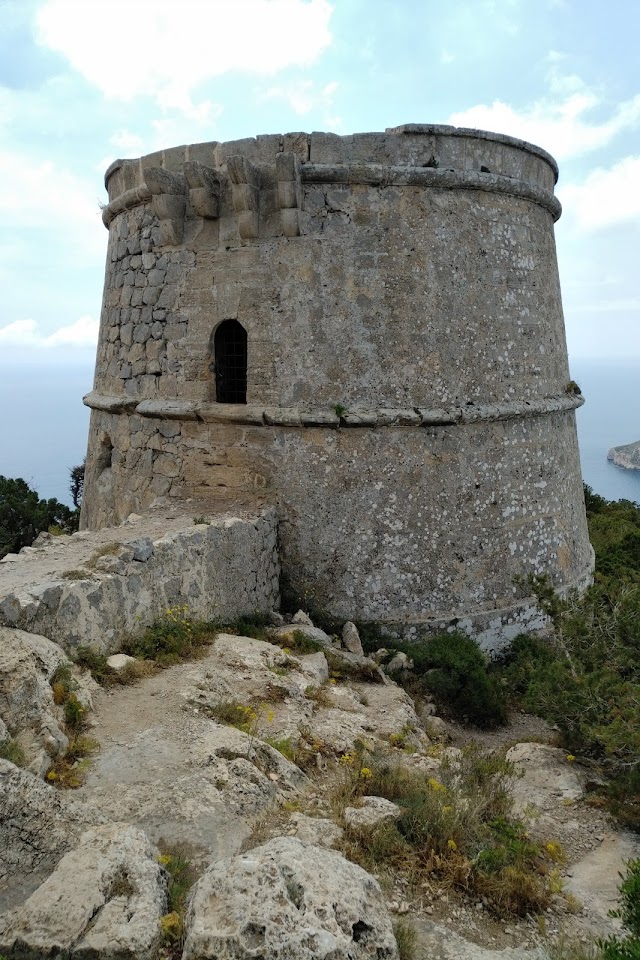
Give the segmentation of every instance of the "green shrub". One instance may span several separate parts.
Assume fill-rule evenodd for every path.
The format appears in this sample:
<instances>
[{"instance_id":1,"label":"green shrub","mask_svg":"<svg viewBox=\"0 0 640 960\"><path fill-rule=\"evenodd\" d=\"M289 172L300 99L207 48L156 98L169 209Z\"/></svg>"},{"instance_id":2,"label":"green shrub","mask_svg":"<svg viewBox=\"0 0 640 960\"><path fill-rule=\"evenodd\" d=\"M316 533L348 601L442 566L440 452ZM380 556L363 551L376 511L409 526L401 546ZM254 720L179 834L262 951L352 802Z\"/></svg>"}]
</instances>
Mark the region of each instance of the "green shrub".
<instances>
[{"instance_id":1,"label":"green shrub","mask_svg":"<svg viewBox=\"0 0 640 960\"><path fill-rule=\"evenodd\" d=\"M611 915L622 920L625 931L628 935L625 940L615 935L597 942L602 952L602 960L640 960L640 859L627 863L627 870L620 887L622 905L619 910L611 911Z\"/></svg>"},{"instance_id":2,"label":"green shrub","mask_svg":"<svg viewBox=\"0 0 640 960\"><path fill-rule=\"evenodd\" d=\"M51 527L58 527L62 533L71 533L78 528L79 512L71 510L54 498L43 500L22 478L12 479L0 475L0 558L11 552L18 552L22 547L30 545L40 532L47 531Z\"/></svg>"},{"instance_id":3,"label":"green shrub","mask_svg":"<svg viewBox=\"0 0 640 960\"><path fill-rule=\"evenodd\" d=\"M167 667L197 657L202 652L202 648L213 641L216 631L212 624L193 620L189 617L187 606L176 606L167 610L164 617L146 630L142 636L127 638L122 645L123 653L148 660L154 660L159 667Z\"/></svg>"},{"instance_id":4,"label":"green shrub","mask_svg":"<svg viewBox=\"0 0 640 960\"><path fill-rule=\"evenodd\" d=\"M554 636L547 640L525 636L517 637L494 673L519 706L543 717L558 728L564 748L596 766L608 779L605 795L613 812L628 825L640 830L640 506L629 501L609 502L585 487L585 501L591 537L596 553L595 583L582 596L561 600L544 578L536 578L530 583L554 625Z\"/></svg>"},{"instance_id":5,"label":"green shrub","mask_svg":"<svg viewBox=\"0 0 640 960\"><path fill-rule=\"evenodd\" d=\"M0 759L6 760L19 767L24 766L26 761L25 755L21 746L14 740L10 736L0 741Z\"/></svg>"},{"instance_id":6,"label":"green shrub","mask_svg":"<svg viewBox=\"0 0 640 960\"><path fill-rule=\"evenodd\" d=\"M557 859L558 844L543 845L532 841L521 823L511 818L510 780L514 770L502 755L467 749L457 761L450 763L444 759L437 775L430 776L402 765L371 763L370 767L354 764L345 769L352 777L350 789L340 788L340 798L343 806L363 793L384 797L398 804L402 812L396 820L373 830L345 829L345 853L369 870L377 873L393 868L416 881L435 876L442 882L486 899L491 909L498 915L523 914L543 909L548 905L552 891L552 865Z\"/></svg>"},{"instance_id":7,"label":"green shrub","mask_svg":"<svg viewBox=\"0 0 640 960\"><path fill-rule=\"evenodd\" d=\"M415 687L414 693L422 692L432 696L443 714L457 720L465 720L483 728L492 728L507 723L506 699L496 678L488 672L488 661L474 640L461 632L435 636L419 644L395 644L395 648L404 651L414 662L413 678L408 679L408 685Z\"/></svg>"}]
</instances>

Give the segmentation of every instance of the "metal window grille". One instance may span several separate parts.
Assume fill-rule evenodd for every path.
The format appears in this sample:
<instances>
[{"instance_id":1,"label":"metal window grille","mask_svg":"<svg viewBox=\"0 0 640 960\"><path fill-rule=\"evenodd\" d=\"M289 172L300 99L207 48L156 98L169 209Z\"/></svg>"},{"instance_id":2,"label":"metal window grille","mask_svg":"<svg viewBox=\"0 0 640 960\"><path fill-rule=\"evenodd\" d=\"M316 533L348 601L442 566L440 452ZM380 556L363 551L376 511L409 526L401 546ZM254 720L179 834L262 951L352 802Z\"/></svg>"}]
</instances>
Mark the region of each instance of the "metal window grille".
<instances>
[{"instance_id":1,"label":"metal window grille","mask_svg":"<svg viewBox=\"0 0 640 960\"><path fill-rule=\"evenodd\" d=\"M214 344L215 378L216 384L216 401L222 403L246 404L247 380L247 333L239 322L235 320L224 320L215 331Z\"/></svg>"}]
</instances>

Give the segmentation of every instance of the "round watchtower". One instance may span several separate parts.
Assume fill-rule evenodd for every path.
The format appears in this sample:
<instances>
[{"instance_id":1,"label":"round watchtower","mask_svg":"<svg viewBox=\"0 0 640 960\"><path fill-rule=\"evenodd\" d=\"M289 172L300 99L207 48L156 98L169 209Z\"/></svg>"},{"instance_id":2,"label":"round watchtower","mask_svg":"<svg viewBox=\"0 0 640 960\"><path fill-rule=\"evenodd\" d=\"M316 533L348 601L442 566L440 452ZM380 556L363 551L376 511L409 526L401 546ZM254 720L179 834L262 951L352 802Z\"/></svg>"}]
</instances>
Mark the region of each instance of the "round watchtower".
<instances>
[{"instance_id":1,"label":"round watchtower","mask_svg":"<svg viewBox=\"0 0 640 960\"><path fill-rule=\"evenodd\" d=\"M591 576L592 558L585 521L574 411L582 401L570 386L553 228L561 209L553 193L558 170L552 157L535 146L503 135L432 125L405 125L379 133L344 136L299 133L174 148L134 160L117 161L107 170L109 247L94 390L85 400L92 411L82 522L91 529L118 521L160 498L195 498L214 508L272 501L280 511L281 563L292 590L337 617L377 622L411 636L452 623L476 633L490 646L528 626L537 615L524 584L528 574L548 574L559 590L582 585Z\"/></svg>"}]
</instances>

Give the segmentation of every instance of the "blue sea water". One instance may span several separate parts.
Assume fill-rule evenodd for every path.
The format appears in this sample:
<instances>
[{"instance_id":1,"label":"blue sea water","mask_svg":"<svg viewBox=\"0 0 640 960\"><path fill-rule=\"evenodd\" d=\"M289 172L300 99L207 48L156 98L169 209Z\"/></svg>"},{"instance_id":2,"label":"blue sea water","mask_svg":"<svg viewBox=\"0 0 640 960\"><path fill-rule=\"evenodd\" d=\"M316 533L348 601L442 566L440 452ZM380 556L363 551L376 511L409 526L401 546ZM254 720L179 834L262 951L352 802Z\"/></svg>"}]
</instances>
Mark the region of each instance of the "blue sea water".
<instances>
[{"instance_id":1,"label":"blue sea water","mask_svg":"<svg viewBox=\"0 0 640 960\"><path fill-rule=\"evenodd\" d=\"M90 412L82 403L82 396L91 389L93 371L91 362L66 366L47 366L25 362L11 367L0 363L0 475L12 477L23 477L44 497L54 497L69 504L69 470L85 457ZM598 493L612 500L624 498L640 502L640 472L628 471L613 465L606 458L609 447L640 440L640 403L638 399L640 361L601 362L576 359L571 366L573 378L580 384L588 402L576 413L584 480Z\"/></svg>"},{"instance_id":2,"label":"blue sea water","mask_svg":"<svg viewBox=\"0 0 640 960\"><path fill-rule=\"evenodd\" d=\"M571 365L572 377L580 385L587 402L577 413L577 424L583 479L597 493L611 500L626 499L640 502L640 471L633 471L618 467L606 460L609 448L640 440L640 359L615 361L574 360Z\"/></svg>"},{"instance_id":3,"label":"blue sea water","mask_svg":"<svg viewBox=\"0 0 640 960\"><path fill-rule=\"evenodd\" d=\"M86 454L90 410L82 404L82 396L91 390L93 378L93 365L48 366L24 362L13 365L0 364L0 475L25 479L44 499L54 497L70 506L69 469L82 462Z\"/></svg>"}]
</instances>

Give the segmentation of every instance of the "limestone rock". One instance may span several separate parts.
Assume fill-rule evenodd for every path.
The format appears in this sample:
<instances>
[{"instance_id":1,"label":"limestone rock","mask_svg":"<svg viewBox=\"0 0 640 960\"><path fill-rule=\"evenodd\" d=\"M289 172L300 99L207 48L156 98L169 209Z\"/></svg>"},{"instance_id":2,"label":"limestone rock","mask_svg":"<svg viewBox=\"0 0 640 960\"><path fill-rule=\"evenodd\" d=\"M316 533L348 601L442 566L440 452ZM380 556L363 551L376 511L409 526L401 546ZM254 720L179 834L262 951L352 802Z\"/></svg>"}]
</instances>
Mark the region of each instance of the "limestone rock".
<instances>
[{"instance_id":1,"label":"limestone rock","mask_svg":"<svg viewBox=\"0 0 640 960\"><path fill-rule=\"evenodd\" d=\"M294 624L305 625L309 627L313 627L314 626L312 621L308 614L302 610L298 610L293 616L291 622Z\"/></svg>"},{"instance_id":2,"label":"limestone rock","mask_svg":"<svg viewBox=\"0 0 640 960\"><path fill-rule=\"evenodd\" d=\"M548 955L543 948L522 948L488 949L465 939L453 930L426 920L413 921L418 935L417 945L418 951L417 956L432 958L439 960L548 960Z\"/></svg>"},{"instance_id":3,"label":"limestone rock","mask_svg":"<svg viewBox=\"0 0 640 960\"><path fill-rule=\"evenodd\" d=\"M29 898L25 903L0 917L0 951L10 957L36 958L68 953L72 957L98 957L102 960L151 960L160 941L160 920L166 908L166 876L157 861L157 851L142 831L122 824L113 824L88 830L81 838L78 847L65 855L53 873Z\"/></svg>"},{"instance_id":4,"label":"limestone rock","mask_svg":"<svg viewBox=\"0 0 640 960\"><path fill-rule=\"evenodd\" d=\"M28 771L20 769L7 761L0 760L0 911L29 895L53 868L62 855L74 844L82 831L99 820L94 812L77 801L71 793L56 790Z\"/></svg>"},{"instance_id":5,"label":"limestone rock","mask_svg":"<svg viewBox=\"0 0 640 960\"><path fill-rule=\"evenodd\" d=\"M513 784L514 810L516 816L526 816L529 810L536 814L552 812L566 800L577 800L583 795L583 789L579 775L575 768L567 759L566 751L543 744L535 743L520 743L511 748L506 755L507 760L514 764L519 777Z\"/></svg>"},{"instance_id":6,"label":"limestone rock","mask_svg":"<svg viewBox=\"0 0 640 960\"><path fill-rule=\"evenodd\" d=\"M631 470L640 470L640 441L630 443L611 448L608 452L607 459L620 467Z\"/></svg>"},{"instance_id":7,"label":"limestone rock","mask_svg":"<svg viewBox=\"0 0 640 960\"><path fill-rule=\"evenodd\" d=\"M355 624L348 620L343 626L342 635L342 646L347 650L352 653L360 656L364 656L362 645L358 630Z\"/></svg>"},{"instance_id":8,"label":"limestone rock","mask_svg":"<svg viewBox=\"0 0 640 960\"><path fill-rule=\"evenodd\" d=\"M399 817L402 811L396 804L384 798L375 796L364 796L360 807L347 807L344 812L344 819L348 826L357 829L372 829L384 823Z\"/></svg>"},{"instance_id":9,"label":"limestone rock","mask_svg":"<svg viewBox=\"0 0 640 960\"><path fill-rule=\"evenodd\" d=\"M264 960L325 960L397 960L398 952L391 924L379 885L370 875L335 852L310 845L297 839L280 837L231 860L215 862L194 888L186 920L186 939L182 960L229 960L243 956L259 956Z\"/></svg>"},{"instance_id":10,"label":"limestone rock","mask_svg":"<svg viewBox=\"0 0 640 960\"><path fill-rule=\"evenodd\" d=\"M342 829L330 819L311 817L301 813L292 813L290 820L295 830L295 836L302 841L318 846L330 848L340 840L343 834Z\"/></svg>"},{"instance_id":11,"label":"limestone rock","mask_svg":"<svg viewBox=\"0 0 640 960\"><path fill-rule=\"evenodd\" d=\"M50 764L50 758L66 750L68 740L60 725L60 712L55 706L50 682L57 668L61 666L71 667L70 661L59 647L44 637L0 626L0 715L10 734L17 739L25 753L30 768L34 773L43 774Z\"/></svg>"},{"instance_id":12,"label":"limestone rock","mask_svg":"<svg viewBox=\"0 0 640 960\"><path fill-rule=\"evenodd\" d=\"M413 661L403 652L397 652L394 656L384 667L385 672L390 676L402 673L406 673L413 669Z\"/></svg>"},{"instance_id":13,"label":"limestone rock","mask_svg":"<svg viewBox=\"0 0 640 960\"><path fill-rule=\"evenodd\" d=\"M136 662L136 658L123 654L115 654L108 657L106 662L110 668L119 672L125 669L130 664Z\"/></svg>"}]
</instances>

